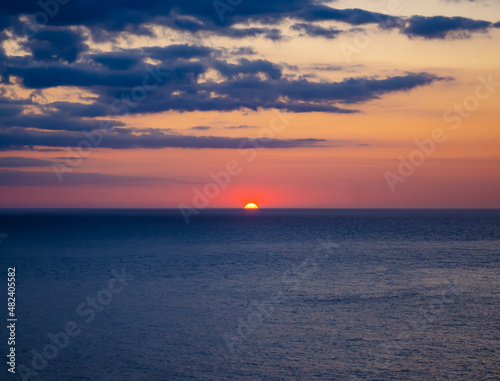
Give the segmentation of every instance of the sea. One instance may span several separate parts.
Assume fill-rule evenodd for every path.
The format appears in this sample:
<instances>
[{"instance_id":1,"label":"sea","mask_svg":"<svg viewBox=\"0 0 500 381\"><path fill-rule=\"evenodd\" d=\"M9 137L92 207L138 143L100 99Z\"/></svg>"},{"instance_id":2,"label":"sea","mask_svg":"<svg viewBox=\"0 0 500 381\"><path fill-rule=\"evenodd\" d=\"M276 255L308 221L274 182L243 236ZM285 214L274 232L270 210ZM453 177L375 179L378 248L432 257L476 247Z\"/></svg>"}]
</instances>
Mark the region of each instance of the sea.
<instances>
[{"instance_id":1,"label":"sea","mask_svg":"<svg viewBox=\"0 0 500 381\"><path fill-rule=\"evenodd\" d=\"M178 210L87 210L55 209L31 210L0 210L0 265L4 327L0 331L2 359L1 380L96 381L239 380L500 380L500 210L308 210L302 209L204 210L187 224ZM9 352L15 347L15 373L9 372ZM8 344L13 324L15 345ZM14 283L14 293L8 296L8 283Z\"/></svg>"}]
</instances>

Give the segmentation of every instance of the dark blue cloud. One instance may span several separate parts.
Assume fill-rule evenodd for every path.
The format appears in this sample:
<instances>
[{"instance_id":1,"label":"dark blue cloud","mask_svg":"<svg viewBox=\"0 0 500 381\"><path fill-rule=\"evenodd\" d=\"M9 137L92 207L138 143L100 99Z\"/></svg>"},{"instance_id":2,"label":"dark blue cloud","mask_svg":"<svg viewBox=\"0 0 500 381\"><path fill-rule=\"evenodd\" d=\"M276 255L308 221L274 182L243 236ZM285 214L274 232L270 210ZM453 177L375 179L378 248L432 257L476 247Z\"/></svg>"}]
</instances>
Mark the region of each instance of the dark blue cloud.
<instances>
[{"instance_id":1,"label":"dark blue cloud","mask_svg":"<svg viewBox=\"0 0 500 381\"><path fill-rule=\"evenodd\" d=\"M20 157L0 157L0 168L18 168L41 167L49 167L52 165L52 161L45 160L32 158Z\"/></svg>"},{"instance_id":2,"label":"dark blue cloud","mask_svg":"<svg viewBox=\"0 0 500 381\"><path fill-rule=\"evenodd\" d=\"M405 75L386 78L352 78L339 82L314 82L303 79L296 80L284 78L280 66L265 60L240 59L236 64L207 57L195 62L176 61L159 65L160 71L166 73L165 81L156 88L145 93L145 101L135 102L132 96L135 86L141 86L149 70L134 68L114 72L106 68L87 64L40 66L7 67L8 72L21 77L24 86L34 88L56 87L61 85L85 87L99 96L92 104L61 102L51 103L44 108L57 109L41 115L17 116L22 109L20 105L12 104L12 116L4 120L1 126L8 127L19 126L62 130L64 123L72 123L66 129L78 130L91 129L93 121L86 120L79 122L76 118L102 117L121 114L113 107L117 102L128 113L152 113L171 110L180 111L232 111L244 108L255 110L261 108L287 109L294 112L326 112L349 113L357 110L340 108L341 103L350 105L378 98L388 92L405 91L442 79L426 73L409 73ZM219 71L223 77L222 82L199 81L201 75L212 69Z\"/></svg>"},{"instance_id":3,"label":"dark blue cloud","mask_svg":"<svg viewBox=\"0 0 500 381\"><path fill-rule=\"evenodd\" d=\"M113 71L128 70L142 62L145 58L149 58L162 61L173 60L188 60L196 58L208 57L212 55L220 55L219 51L207 47L183 44L176 44L163 47L147 47L140 49L121 50L117 51L89 55L89 58L96 62L105 66Z\"/></svg>"},{"instance_id":4,"label":"dark blue cloud","mask_svg":"<svg viewBox=\"0 0 500 381\"><path fill-rule=\"evenodd\" d=\"M427 73L413 73L385 78L352 78L337 82L308 80L306 74L300 77L283 75L292 67L262 59L234 58L256 53L252 48L218 49L198 45L182 44L116 50L116 41L122 31L145 35L153 35L149 25L162 25L193 34L195 38L206 37L206 33L234 38L263 37L276 41L283 37L277 27L280 22L292 20L292 29L312 37L335 38L340 32L337 28L318 26L317 21L342 22L356 27L372 24L389 29L397 28L410 37L441 39L489 29L491 22L463 18L423 17L400 18L358 9L335 9L316 0L268 0L264 2L244 1L236 7L227 8L222 16L216 9L213 1L202 0L182 1L147 0L139 1L121 1L72 0L63 5L53 0L32 1L28 0L5 0L0 5L0 27L10 27L9 32L16 36L29 35L21 43L32 55L8 57L0 47L0 71L3 83L13 83L12 76L19 77L22 87L39 92L43 89L67 86L88 90L97 96L89 103L57 101L43 106L30 99L25 101L7 100L0 91L1 132L0 148L26 146L64 147L77 145L82 138L79 132L98 130L103 125L94 117L111 118L125 114L148 114L166 111L231 111L245 109L286 109L292 112L358 113L357 105L392 92L408 91L443 79ZM184 136L150 130L117 129L124 124L109 120L105 148L156 148L171 147L194 148L237 148L241 141L233 138ZM114 46L116 52L90 52L80 25L87 27L93 39ZM318 144L312 140L276 140L269 143L271 147L282 148ZM145 80L151 72L162 73L160 83L145 91ZM217 81L207 74L215 70L221 75ZM23 112L34 106L40 110L37 114ZM144 94L144 100L138 102L133 92ZM0 40L9 34L2 32Z\"/></svg>"},{"instance_id":5,"label":"dark blue cloud","mask_svg":"<svg viewBox=\"0 0 500 381\"><path fill-rule=\"evenodd\" d=\"M27 186L50 187L56 187L65 186L69 187L76 186L121 186L144 185L168 183L194 183L188 179L186 181L182 178L166 178L152 177L130 176L113 175L97 173L89 173L67 172L63 173L63 181L60 182L54 172L33 172L9 170L0 170L0 186Z\"/></svg>"},{"instance_id":6,"label":"dark blue cloud","mask_svg":"<svg viewBox=\"0 0 500 381\"><path fill-rule=\"evenodd\" d=\"M255 110L262 109L287 109L294 112L319 112L348 113L357 111L339 107L339 104L355 104L378 98L384 94L397 91L406 91L421 86L427 85L441 79L424 73L382 79L366 78L354 78L340 82L328 83L321 83L304 80L271 79L263 80L255 76L251 75L242 78L238 77L218 83L210 82L195 84L188 84L178 87L182 92L178 95L172 95L171 88L161 89L151 93L146 102L140 103L130 112L139 113L147 113L171 110L184 111L232 111L244 108ZM102 96L101 102L108 98Z\"/></svg>"},{"instance_id":7,"label":"dark blue cloud","mask_svg":"<svg viewBox=\"0 0 500 381\"><path fill-rule=\"evenodd\" d=\"M291 18L294 18L310 22L319 21L338 21L357 26L369 24L378 24L383 27L387 28L397 26L400 21L400 18L375 12L372 12L360 9L337 9L316 3L314 3L304 7L291 15Z\"/></svg>"},{"instance_id":8,"label":"dark blue cloud","mask_svg":"<svg viewBox=\"0 0 500 381\"><path fill-rule=\"evenodd\" d=\"M485 32L492 24L486 21L476 20L460 17L452 17L436 16L432 17L414 16L409 19L406 26L402 30L403 33L411 37L422 37L428 39L442 39L452 37L456 37L460 38L467 37L472 32Z\"/></svg>"},{"instance_id":9,"label":"dark blue cloud","mask_svg":"<svg viewBox=\"0 0 500 381\"><path fill-rule=\"evenodd\" d=\"M88 46L84 42L84 37L79 33L65 29L61 29L57 30L43 30L38 33L21 44L26 48L31 51L35 60L47 61L56 60L64 60L70 63L75 61L80 53L88 50Z\"/></svg>"},{"instance_id":10,"label":"dark blue cloud","mask_svg":"<svg viewBox=\"0 0 500 381\"><path fill-rule=\"evenodd\" d=\"M227 77L232 78L238 77L241 74L255 74L262 73L267 75L271 79L277 79L281 78L282 74L281 68L277 65L268 61L264 60L253 60L251 61L245 58L241 58L237 64L228 64L227 62L217 61L214 62L213 67Z\"/></svg>"},{"instance_id":11,"label":"dark blue cloud","mask_svg":"<svg viewBox=\"0 0 500 381\"><path fill-rule=\"evenodd\" d=\"M2 92L0 90L0 117L1 115L0 124L2 119L7 118L18 116L23 112L25 106L33 104L30 100L22 100L10 99L1 96Z\"/></svg>"},{"instance_id":12,"label":"dark blue cloud","mask_svg":"<svg viewBox=\"0 0 500 381\"><path fill-rule=\"evenodd\" d=\"M331 38L334 34L334 30L306 24L318 21L327 21L340 22L355 26L376 24L383 28L400 28L406 35L430 38L444 38L452 31L472 32L487 29L491 24L485 21L453 17L435 16L438 18L418 16L408 19L360 9L338 9L325 5L323 1L311 0L288 0L244 1L234 7L225 1L192 0L188 1L173 0L167 1L162 0L132 1L111 0L105 2L94 0L72 0L63 5L54 0L42 0L38 2L27 0L4 0L0 5L0 27L13 27L17 34L44 34L43 25L52 27L85 26L91 29L94 38L100 41L108 41L122 31L145 35L153 35L148 25L159 24L179 30L194 33L208 32L235 38L262 36L276 41L282 38L279 30L273 26L287 19L299 21L308 34ZM37 49L40 56L54 56L53 38L41 40L48 42L49 46L40 45ZM74 51L61 54L64 59L70 59L81 49L77 47ZM240 27L253 22L266 25L259 27ZM29 22L23 24L20 20L21 15L27 16ZM225 4L221 13L220 3ZM238 29L233 26L240 23Z\"/></svg>"},{"instance_id":13,"label":"dark blue cloud","mask_svg":"<svg viewBox=\"0 0 500 381\"><path fill-rule=\"evenodd\" d=\"M41 12L49 17L38 17L36 21L56 26L81 25L108 30L123 30L128 26L149 23L159 19L169 19L173 20L172 24L182 29L195 31L221 26L227 26L244 21L257 21L265 23L273 23L284 18L295 18L309 21L321 19L341 21L355 25L378 22L377 18L394 19L392 17L359 9L348 9L338 10L321 4L315 0L293 0L244 1L234 7L228 6L222 16L213 1L199 0L184 1L178 0L163 1L165 0L131 1L110 0L105 2L96 0L72 0L63 5L51 0L38 2L27 0L4 0L0 6L0 10L5 16L34 15Z\"/></svg>"},{"instance_id":14,"label":"dark blue cloud","mask_svg":"<svg viewBox=\"0 0 500 381\"><path fill-rule=\"evenodd\" d=\"M336 38L341 32L340 30L333 28L324 28L316 25L304 23L296 23L290 29L302 32L306 35L313 37L322 37L330 39Z\"/></svg>"},{"instance_id":15,"label":"dark blue cloud","mask_svg":"<svg viewBox=\"0 0 500 381\"><path fill-rule=\"evenodd\" d=\"M123 70L127 70L138 64L141 58L136 54L130 54L126 52L119 51L117 52L113 52L97 54L90 56L94 61L107 67L112 70L117 70L119 71Z\"/></svg>"},{"instance_id":16,"label":"dark blue cloud","mask_svg":"<svg viewBox=\"0 0 500 381\"><path fill-rule=\"evenodd\" d=\"M117 90L144 86L144 81L146 76L158 69L165 73L165 78L162 78L162 82L184 83L194 81L206 68L205 64L200 62L190 62L186 61L181 63L164 64L157 66L147 65L143 65L139 68L133 68L130 70L112 70L108 67L102 68L86 63L78 63L70 66L61 64L47 65L38 65L34 63L30 65L15 66L5 65L4 74L7 78L13 75L21 77L23 85L27 88L35 89L39 89L62 86L73 86L89 88L94 87L112 87L118 89Z\"/></svg>"},{"instance_id":17,"label":"dark blue cloud","mask_svg":"<svg viewBox=\"0 0 500 381\"><path fill-rule=\"evenodd\" d=\"M45 114L20 115L16 116L4 117L0 118L0 127L8 128L13 127L34 128L46 130L88 131L91 131L100 128L101 124L99 120L76 118L78 117L72 117L61 111L50 111ZM123 122L108 120L107 122L110 127L123 126Z\"/></svg>"},{"instance_id":18,"label":"dark blue cloud","mask_svg":"<svg viewBox=\"0 0 500 381\"><path fill-rule=\"evenodd\" d=\"M175 44L164 47L146 47L142 49L142 53L148 57L155 59L162 60L172 60L183 59L187 60L195 58L209 57L210 56L218 53L218 51L208 47L184 44Z\"/></svg>"},{"instance_id":19,"label":"dark blue cloud","mask_svg":"<svg viewBox=\"0 0 500 381\"><path fill-rule=\"evenodd\" d=\"M426 73L410 73L404 76L396 76L383 79L369 78L353 78L338 82L312 82L305 80L295 80L279 79L262 81L252 76L225 81L218 83L207 83L198 85L196 93L186 95L183 99L163 99L163 107L193 111L199 109L206 111L211 110L219 110L228 111L244 107L256 110L263 108L287 109L294 112L353 112L353 110L340 109L338 104L353 104L375 99L386 93L398 91L406 91L421 86L427 85L442 79ZM156 98L152 98L149 103L150 106L154 105ZM219 98L214 98L209 94L218 94Z\"/></svg>"},{"instance_id":20,"label":"dark blue cloud","mask_svg":"<svg viewBox=\"0 0 500 381\"><path fill-rule=\"evenodd\" d=\"M106 132L98 147L105 148L120 149L143 148L153 149L168 148L201 148L222 149L255 148L255 144L269 148L291 148L316 146L320 143L325 143L324 139L259 139L237 138L210 136L179 135L164 133L160 130L139 135L128 132L124 133L117 130ZM83 135L69 132L44 132L19 130L4 132L0 131L0 149L18 148L23 146L62 147L76 147L80 143L89 139ZM99 133L92 134L97 139Z\"/></svg>"}]
</instances>

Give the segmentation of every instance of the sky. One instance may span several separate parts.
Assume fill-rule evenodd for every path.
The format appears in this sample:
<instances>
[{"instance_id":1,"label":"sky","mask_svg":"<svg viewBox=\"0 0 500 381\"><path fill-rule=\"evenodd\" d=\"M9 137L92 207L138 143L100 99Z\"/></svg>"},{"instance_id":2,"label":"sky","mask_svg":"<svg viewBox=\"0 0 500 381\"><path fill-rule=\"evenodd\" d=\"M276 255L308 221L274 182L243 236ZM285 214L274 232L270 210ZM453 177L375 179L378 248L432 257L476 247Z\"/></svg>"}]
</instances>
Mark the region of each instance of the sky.
<instances>
[{"instance_id":1,"label":"sky","mask_svg":"<svg viewBox=\"0 0 500 381\"><path fill-rule=\"evenodd\" d=\"M182 213L195 214L205 208L239 208L252 201L262 208L500 208L500 170L500 107L500 0L342 0L332 1L294 0L205 0L183 1L7 0L0 4L0 208L180 208Z\"/></svg>"}]
</instances>

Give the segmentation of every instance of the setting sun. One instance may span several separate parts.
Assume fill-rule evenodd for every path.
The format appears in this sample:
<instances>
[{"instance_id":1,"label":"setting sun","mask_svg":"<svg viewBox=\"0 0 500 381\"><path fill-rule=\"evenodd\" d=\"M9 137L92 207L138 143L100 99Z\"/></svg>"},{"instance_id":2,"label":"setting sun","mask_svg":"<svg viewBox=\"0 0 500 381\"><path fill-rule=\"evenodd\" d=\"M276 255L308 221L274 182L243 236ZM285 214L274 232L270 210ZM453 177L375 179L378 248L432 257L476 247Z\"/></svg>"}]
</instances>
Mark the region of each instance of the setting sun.
<instances>
[{"instance_id":1,"label":"setting sun","mask_svg":"<svg viewBox=\"0 0 500 381\"><path fill-rule=\"evenodd\" d=\"M244 208L247 209L258 209L258 206L254 203L249 203L247 204L246 204Z\"/></svg>"}]
</instances>

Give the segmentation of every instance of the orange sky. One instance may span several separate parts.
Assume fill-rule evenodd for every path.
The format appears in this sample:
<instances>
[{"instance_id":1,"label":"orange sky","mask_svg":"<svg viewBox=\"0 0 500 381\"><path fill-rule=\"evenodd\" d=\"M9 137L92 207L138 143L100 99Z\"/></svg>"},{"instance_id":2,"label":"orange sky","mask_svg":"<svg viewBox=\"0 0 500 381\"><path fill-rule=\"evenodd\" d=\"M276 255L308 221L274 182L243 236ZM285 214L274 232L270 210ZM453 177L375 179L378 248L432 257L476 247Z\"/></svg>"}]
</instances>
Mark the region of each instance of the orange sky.
<instances>
[{"instance_id":1,"label":"orange sky","mask_svg":"<svg viewBox=\"0 0 500 381\"><path fill-rule=\"evenodd\" d=\"M219 188L215 197L207 197L209 208L242 207L248 202L256 202L260 207L277 208L408 208L433 207L500 208L500 153L499 148L500 86L482 92L483 99L477 99L476 89L481 83L480 77L500 81L500 29L494 29L486 33L474 34L470 38L429 40L409 38L395 31L380 31L372 35L369 45L347 60L339 45L343 43L354 44L357 31L332 40L296 36L277 42L256 38L238 39L237 46L250 46L258 52L254 58L298 67L294 75L314 74L314 81L339 81L351 77L382 77L410 72L427 72L447 79L408 91L383 94L379 98L343 107L361 111L354 114L320 113L285 113L290 123L272 137L279 139L325 139L319 146L245 151L234 149L186 148L130 149L94 148L87 158L71 169L72 173L89 173L148 178L136 184L59 184L48 186L0 184L0 207L146 207L175 208L182 204L192 206L196 189L202 193L207 185L214 182L210 172L227 171L228 163L237 163L242 173L230 176L229 185ZM243 109L236 111L182 112L170 111L111 118L134 128L172 129L174 133L200 136L255 137L269 126L277 111ZM387 181L386 172L399 176L400 157L407 159L417 148L415 140L431 139L436 129L442 129L448 138L444 143L435 143L434 153L425 156L424 162L392 190ZM407 5L403 14L441 14L491 19L492 9L499 15L499 5L455 4L435 1L441 5L432 9ZM92 103L93 92L71 87L58 87L38 91L41 102L70 101L89 95ZM67 152L14 151L0 151L0 158L17 157L64 161ZM477 100L477 108L460 118L460 128L442 116L456 104L473 103ZM121 42L123 47L168 45L172 42L157 36L132 38ZM231 47L236 41L225 37L213 37L204 43L210 46ZM15 83L1 87L26 98L34 92ZM17 43L6 41L3 48L10 54L24 54ZM19 169L28 172L51 172L50 166ZM335 71L317 70L318 65L339 66ZM91 48L97 50L117 48L95 43ZM177 35L174 42L185 42L186 35ZM355 5L369 7L369 1L357 1ZM192 130L193 126L208 126L210 130ZM231 129L225 128L242 125L250 128ZM449 118L458 114L451 111Z\"/></svg>"}]
</instances>

